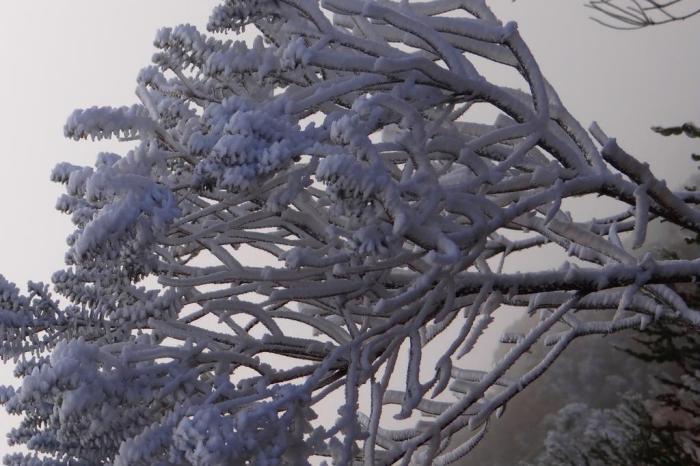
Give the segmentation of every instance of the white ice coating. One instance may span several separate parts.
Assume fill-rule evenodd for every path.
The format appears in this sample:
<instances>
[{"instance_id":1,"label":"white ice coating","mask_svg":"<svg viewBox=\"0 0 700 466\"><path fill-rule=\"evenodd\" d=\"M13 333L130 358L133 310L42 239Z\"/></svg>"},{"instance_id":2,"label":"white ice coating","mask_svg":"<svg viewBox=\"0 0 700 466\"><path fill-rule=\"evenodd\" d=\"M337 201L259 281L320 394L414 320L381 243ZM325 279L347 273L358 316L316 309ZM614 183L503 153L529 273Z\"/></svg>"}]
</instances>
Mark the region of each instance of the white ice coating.
<instances>
[{"instance_id":1,"label":"white ice coating","mask_svg":"<svg viewBox=\"0 0 700 466\"><path fill-rule=\"evenodd\" d=\"M302 465L318 455L335 464L450 464L469 453L486 432L490 417L538 377L575 338L644 327L661 318L700 324L700 317L669 284L692 281L700 272L700 260L637 260L619 238L633 231L634 247L643 245L647 224L657 217L700 234L700 214L687 195L673 192L594 124L589 133L567 111L541 73L515 24L501 24L482 0L436 0L416 3L366 0L226 0L210 17L211 36L186 25L159 31L153 65L139 73L137 95L142 103L131 107L79 109L69 117L64 133L73 139L115 137L138 143L124 156L100 154L94 167L57 165L52 179L67 186L56 207L69 214L77 229L68 239L67 268L53 275L53 289L71 303L62 307L42 284L32 284L27 296L0 279L0 344L3 358L20 358L21 387L0 387L0 400L26 420L11 438L42 454L11 455L8 465ZM496 310L540 315L528 333L500 335L511 351L489 371L474 371L460 360L492 326ZM623 206L617 216L580 218L561 211L566 199L584 195L605 196ZM511 270L512 256L547 244L560 250L563 264L554 270ZM497 85L473 57L477 56L519 72L528 88L520 91ZM547 356L521 377L513 378L511 369L536 343L549 346ZM317 417L317 407L338 390L345 396L335 418ZM473 105L489 105L501 115L493 125L473 122ZM399 417L414 427L393 429L385 406L398 404ZM234 38L245 27L260 34L251 46ZM367 412L359 411L366 388L371 395ZM459 446L449 441L458 431L465 441ZM426 370L425 362L437 352L436 363Z\"/></svg>"}]
</instances>

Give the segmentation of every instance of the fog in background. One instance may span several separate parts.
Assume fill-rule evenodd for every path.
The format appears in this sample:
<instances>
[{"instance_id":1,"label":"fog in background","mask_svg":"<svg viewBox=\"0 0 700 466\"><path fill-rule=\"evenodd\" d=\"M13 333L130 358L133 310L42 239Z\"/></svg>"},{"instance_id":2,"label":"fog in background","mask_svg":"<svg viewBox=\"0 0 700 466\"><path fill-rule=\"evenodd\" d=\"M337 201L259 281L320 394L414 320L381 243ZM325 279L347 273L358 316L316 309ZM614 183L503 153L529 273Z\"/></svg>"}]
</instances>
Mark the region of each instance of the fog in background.
<instances>
[{"instance_id":1,"label":"fog in background","mask_svg":"<svg viewBox=\"0 0 700 466\"><path fill-rule=\"evenodd\" d=\"M203 28L215 0L52 0L3 0L0 4L0 100L4 103L0 119L1 154L4 162L0 171L0 203L2 210L0 273L23 288L27 279L48 281L52 273L62 267L66 236L73 230L68 217L52 209L63 188L48 181L53 165L62 161L91 166L98 151L127 152L129 144L74 142L62 138L63 123L73 109L99 105L130 105L136 101L134 93L136 74L148 63L154 50L151 44L157 28L188 22ZM700 42L700 17L684 22L632 32L621 32L604 28L587 19L590 12L577 0L496 0L489 2L504 21L515 20L544 72L568 109L585 127L595 120L631 154L649 163L658 176L677 186L698 169L688 155L700 151L692 141L682 137L666 138L648 131L651 125L668 125L697 120L699 96L697 46ZM11 421L3 412L0 416L0 455L6 451L3 434ZM10 369L0 373L0 383L11 383ZM480 356L485 366L490 363L489 347ZM492 334L497 334L510 321L504 317ZM599 204L586 204L578 209L600 209ZM548 264L548 257L538 257L540 266Z\"/></svg>"}]
</instances>

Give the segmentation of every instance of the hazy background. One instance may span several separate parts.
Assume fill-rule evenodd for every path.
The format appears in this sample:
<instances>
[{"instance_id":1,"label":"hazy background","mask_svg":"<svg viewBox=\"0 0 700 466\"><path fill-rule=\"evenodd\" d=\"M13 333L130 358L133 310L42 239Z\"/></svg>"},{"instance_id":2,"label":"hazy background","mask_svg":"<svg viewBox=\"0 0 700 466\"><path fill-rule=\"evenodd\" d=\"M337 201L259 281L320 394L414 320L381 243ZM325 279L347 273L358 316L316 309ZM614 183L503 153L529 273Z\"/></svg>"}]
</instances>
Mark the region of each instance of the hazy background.
<instances>
[{"instance_id":1,"label":"hazy background","mask_svg":"<svg viewBox=\"0 0 700 466\"><path fill-rule=\"evenodd\" d=\"M215 0L37 0L33 1L1 0L0 5L0 98L4 108L0 116L0 149L4 162L0 171L0 206L2 210L0 273L23 287L27 279L48 281L52 272L62 267L66 237L72 229L68 218L52 209L62 188L49 182L49 173L56 163L92 164L96 152L107 150L124 153L129 144L74 142L63 139L62 126L71 110L96 105L127 105L134 102L135 78L140 68L148 64L153 51L152 40L158 28L188 22L203 28ZM495 0L490 2L503 20L515 20L546 75L574 116L586 127L595 120L629 152L650 164L657 174L676 186L697 170L688 155L700 150L687 138L665 138L650 132L649 126L697 120L699 98L697 45L700 41L700 17L680 23L633 32L621 32L603 28L588 19L589 12L579 0ZM0 414L0 454L5 453L4 434L11 420ZM0 383L11 383L10 370L0 373Z\"/></svg>"}]
</instances>

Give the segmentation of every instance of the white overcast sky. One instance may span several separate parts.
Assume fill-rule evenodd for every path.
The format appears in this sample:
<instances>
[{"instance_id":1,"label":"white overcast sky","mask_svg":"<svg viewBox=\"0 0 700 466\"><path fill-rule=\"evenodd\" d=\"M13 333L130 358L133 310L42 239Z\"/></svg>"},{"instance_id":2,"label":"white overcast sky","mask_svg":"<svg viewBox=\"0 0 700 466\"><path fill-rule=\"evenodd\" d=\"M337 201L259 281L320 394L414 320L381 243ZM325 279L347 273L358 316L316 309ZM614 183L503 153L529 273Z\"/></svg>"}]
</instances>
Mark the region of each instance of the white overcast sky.
<instances>
[{"instance_id":1,"label":"white overcast sky","mask_svg":"<svg viewBox=\"0 0 700 466\"><path fill-rule=\"evenodd\" d=\"M1 0L0 7L0 99L4 107L0 115L0 135L3 163L0 172L0 206L2 210L0 273L22 286L28 279L48 281L52 272L61 268L66 236L72 229L68 218L53 209L55 201L62 189L49 181L49 174L55 163L91 164L97 151L126 151L108 143L77 143L63 139L62 126L68 114L75 108L96 105L127 105L134 102L135 78L140 68L148 64L153 48L151 44L157 28L188 22L202 27L215 0ZM628 151L651 164L659 175L676 185L697 171L688 154L700 151L696 142L682 138L664 138L649 132L649 126L697 120L700 98L698 47L700 43L700 18L677 24L634 32L622 32L605 29L590 21L582 0L495 0L491 2L503 20L515 20L543 70L575 117L587 127L594 119ZM4 439L0 438L0 454L4 447Z\"/></svg>"}]
</instances>

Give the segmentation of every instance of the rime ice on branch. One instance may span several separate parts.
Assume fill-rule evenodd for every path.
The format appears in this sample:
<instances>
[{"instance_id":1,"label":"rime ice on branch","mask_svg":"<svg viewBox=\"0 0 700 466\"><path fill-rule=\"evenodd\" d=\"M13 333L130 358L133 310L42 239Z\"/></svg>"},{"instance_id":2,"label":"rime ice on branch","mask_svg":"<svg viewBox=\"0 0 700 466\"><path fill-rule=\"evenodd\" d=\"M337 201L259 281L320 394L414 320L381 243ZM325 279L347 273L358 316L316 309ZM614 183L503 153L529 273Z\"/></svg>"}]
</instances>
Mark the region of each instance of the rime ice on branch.
<instances>
[{"instance_id":1,"label":"rime ice on branch","mask_svg":"<svg viewBox=\"0 0 700 466\"><path fill-rule=\"evenodd\" d=\"M53 276L54 290L71 303L62 308L43 285L31 285L30 296L22 296L12 284L0 283L0 314L4 358L16 358L21 387L0 390L0 400L25 419L10 437L38 454L9 456L7 465L304 464L315 455L337 464L449 464L466 455L483 436L493 413L539 376L576 337L644 327L653 319L677 319L697 325L700 315L667 285L696 279L700 262L639 260L624 248L619 235L633 231L636 246L643 243L648 222L657 217L700 233L700 214L683 193L674 193L595 125L589 134L568 112L542 74L514 24L501 24L482 0L438 0L422 3L345 0L231 0L216 9L209 20L210 37L187 25L159 31L153 65L139 73L136 106L75 111L64 128L68 138L113 137L139 142L127 155L100 154L94 168L59 164L52 177L67 186L56 207L69 214L77 229L70 237L66 269ZM503 306L541 316L527 335L502 335L512 350L487 373L460 364ZM512 255L550 243L574 258L555 270L506 273ZM563 200L582 195L603 195L626 207L608 218L574 218L561 210ZM473 56L511 68L521 75L526 91L495 85ZM530 371L513 380L511 367L536 344L552 348ZM314 410L337 390L345 394L336 420L318 419ZM486 104L501 114L494 125L474 123L475 108ZM435 370L420 370L429 342L441 342ZM415 427L395 431L386 405L399 405L399 417ZM251 46L235 37L244 27L259 34ZM360 409L360 392L372 394L365 411ZM251 249L273 266L251 261ZM468 442L449 442L457 432ZM398 374L406 376L396 390Z\"/></svg>"}]
</instances>

